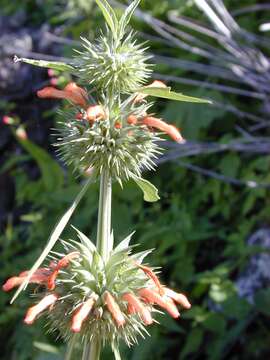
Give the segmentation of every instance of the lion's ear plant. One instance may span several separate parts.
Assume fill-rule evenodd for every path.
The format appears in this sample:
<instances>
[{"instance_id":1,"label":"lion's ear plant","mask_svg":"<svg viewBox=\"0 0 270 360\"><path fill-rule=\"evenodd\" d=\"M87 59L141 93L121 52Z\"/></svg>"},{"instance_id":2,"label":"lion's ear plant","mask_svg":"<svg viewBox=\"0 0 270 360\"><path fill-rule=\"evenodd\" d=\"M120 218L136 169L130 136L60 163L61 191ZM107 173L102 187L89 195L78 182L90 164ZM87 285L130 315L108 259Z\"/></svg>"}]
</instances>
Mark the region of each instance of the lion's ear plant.
<instances>
[{"instance_id":1,"label":"lion's ear plant","mask_svg":"<svg viewBox=\"0 0 270 360\"><path fill-rule=\"evenodd\" d=\"M149 58L145 44L139 44L136 39L136 34L128 28L129 21L140 0L134 0L119 19L106 0L95 0L106 20L106 27L94 44L82 37L82 51L77 51L73 61L69 64L56 62L38 61L24 58L15 60L53 69L68 71L81 82L81 87L72 81L63 90L48 86L38 91L38 97L66 99L70 105L58 114L61 118L56 145L59 155L78 173L90 171L91 175L73 203L54 228L43 252L30 271L26 271L7 280L3 287L4 292L19 287L13 298L12 302L29 283L38 285L35 291L36 304L28 309L24 320L25 324L32 324L41 313L47 316L49 328L69 342L65 359L73 359L73 350L75 343L81 347L83 360L99 360L102 347L109 343L116 359L120 359L119 342L123 339L129 346L137 342L138 335L144 336L147 332L146 328L155 322L155 313L160 308L176 319L180 316L177 304L186 309L190 308L190 304L186 297L162 285L153 268L142 263L150 251L134 252L130 242L132 233L114 247L114 238L111 226L111 205L112 183L117 182L123 187L126 180L132 179L143 191L145 201L155 201L159 200L156 187L141 177L142 170L154 170L156 159L161 152L161 135L165 133L178 143L185 142L178 129L149 113L152 103L148 102L148 96L194 102L208 102L173 92L163 83L157 80L147 85L152 67L148 62ZM92 181L100 181L100 196L99 200L96 245L85 235L74 227L77 239L62 240L63 254L55 253L52 249L68 222L72 214Z\"/></svg>"}]
</instances>

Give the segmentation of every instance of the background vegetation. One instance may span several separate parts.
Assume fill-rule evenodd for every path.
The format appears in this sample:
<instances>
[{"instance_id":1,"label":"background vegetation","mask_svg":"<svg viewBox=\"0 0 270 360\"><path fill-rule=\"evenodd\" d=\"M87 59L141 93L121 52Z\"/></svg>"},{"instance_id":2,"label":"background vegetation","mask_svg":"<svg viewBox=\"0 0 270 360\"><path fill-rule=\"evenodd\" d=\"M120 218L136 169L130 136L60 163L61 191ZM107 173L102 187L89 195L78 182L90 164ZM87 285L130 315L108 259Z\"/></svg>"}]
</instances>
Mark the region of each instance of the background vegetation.
<instances>
[{"instance_id":1,"label":"background vegetation","mask_svg":"<svg viewBox=\"0 0 270 360\"><path fill-rule=\"evenodd\" d=\"M121 350L125 359L139 360L150 359L233 359L266 359L270 354L269 346L270 340L269 320L270 310L269 267L264 271L267 275L257 278L256 284L251 284L252 274L269 259L270 242L252 243L247 240L260 229L268 230L270 209L268 186L247 187L245 181L251 180L263 184L270 183L269 172L270 158L267 151L261 154L232 151L220 153L198 152L196 156L170 160L164 158L157 171L146 175L160 190L161 200L153 205L144 203L140 192L129 183L123 191L115 184L114 191L113 228L120 239L135 227L137 233L133 241L141 243L141 248L156 248L150 263L163 268L163 281L188 294L194 307L183 314L179 322L160 315L160 325L150 328L151 335L134 348ZM79 181L55 156L49 129L57 122L57 104L52 101L39 102L34 91L51 80L46 71L31 69L26 65L19 66L29 72L24 80L26 85L14 94L14 86L7 81L0 83L2 98L0 102L0 115L12 115L25 127L29 140L22 143L12 127L0 123L0 188L1 192L0 215L1 281L30 266L40 253L55 222L71 202L80 187ZM47 1L30 0L25 2L0 0L4 20L8 22L6 33L14 33L19 37L29 31L34 36L32 52L39 52L56 57L70 57L80 35L88 36L93 40L100 25L101 15L91 0ZM13 305L9 306L10 294L0 294L1 359L31 360L60 359L64 348L60 340L55 341L53 335L45 333L42 320L27 328L22 322L23 315L31 300L24 293ZM221 107L208 108L204 105L178 104L160 101L154 110L161 111L165 118L181 127L189 144L209 143L226 144L237 135L236 124L246 129L251 122L245 115L241 118ZM142 0L141 9L166 22L170 9L196 20L207 21L192 1L180 0ZM177 90L188 94L207 97L243 108L250 114L258 112L259 101L235 94L229 94L178 84ZM97 215L97 187L92 185L71 222L94 238ZM152 53L189 61L203 61L200 56L177 48L171 48L169 43L152 38ZM259 24L267 20L268 12L255 12L244 15L238 19L243 28L257 33ZM198 79L192 71L159 64L154 70L165 75ZM133 24L141 36L158 36L142 19L135 18ZM256 0L238 0L237 8L257 4ZM193 170L198 168L215 170L214 178ZM239 289L241 279L249 290L247 297ZM229 10L235 10L236 2L227 0L225 4ZM14 18L21 20L20 27L9 26ZM10 55L0 59L2 68L9 62ZM270 136L266 126L256 136ZM10 54L21 50L14 41ZM56 76L60 85L69 79ZM0 45L4 48L3 38L0 34ZM9 73L20 71L14 66ZM40 49L41 43L47 41L46 46ZM215 78L212 82L218 84L220 80ZM109 352L104 358L111 359ZM63 237L70 235L68 229ZM216 177L217 172L224 181Z\"/></svg>"}]
</instances>

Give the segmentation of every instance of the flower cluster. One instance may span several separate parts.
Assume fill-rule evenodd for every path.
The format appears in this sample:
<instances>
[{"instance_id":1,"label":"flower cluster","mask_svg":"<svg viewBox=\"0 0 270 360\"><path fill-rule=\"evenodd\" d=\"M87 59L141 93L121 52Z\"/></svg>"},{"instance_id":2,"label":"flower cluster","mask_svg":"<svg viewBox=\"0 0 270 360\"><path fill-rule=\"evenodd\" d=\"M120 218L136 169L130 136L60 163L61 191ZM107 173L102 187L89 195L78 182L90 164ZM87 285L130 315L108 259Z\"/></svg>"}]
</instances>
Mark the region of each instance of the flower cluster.
<instances>
[{"instance_id":1,"label":"flower cluster","mask_svg":"<svg viewBox=\"0 0 270 360\"><path fill-rule=\"evenodd\" d=\"M157 141L161 140L157 135L162 132L167 134L175 141L180 142L184 141L178 129L162 120L146 113L150 105L145 102L146 94L135 93L118 107L111 109L105 98L103 103L91 104L86 90L71 82L62 90L51 87L46 87L37 93L40 98L49 98L66 99L72 103L73 107L61 112L61 127L59 131L60 135L56 144L63 158L68 164L85 171L91 167L98 176L104 169L108 169L111 176L120 182L135 176L140 176L142 169L153 169L155 165L154 161L160 152ZM148 87L165 87L164 83L156 80Z\"/></svg>"},{"instance_id":2,"label":"flower cluster","mask_svg":"<svg viewBox=\"0 0 270 360\"><path fill-rule=\"evenodd\" d=\"M108 31L105 35L101 35L94 44L82 37L84 51L79 51L74 63L75 67L79 70L79 75L83 80L87 79L90 84L94 83L99 89L103 90L108 88L113 91L117 89L122 93L128 93L134 91L140 87L149 77L151 73L151 66L146 61L151 57L145 54L146 46L137 43L134 32L130 32L128 35L115 39L111 33Z\"/></svg>"},{"instance_id":3,"label":"flower cluster","mask_svg":"<svg viewBox=\"0 0 270 360\"><path fill-rule=\"evenodd\" d=\"M25 324L32 324L42 312L46 312L52 329L58 331L63 337L68 338L74 333L80 333L81 337L86 337L90 340L96 337L106 342L118 341L122 338L130 345L136 341L136 334L146 332L145 326L149 326L155 321L153 315L157 306L164 310L174 318L178 318L180 314L176 306L177 303L184 308L190 308L190 304L185 296L174 291L162 285L153 269L141 263L149 251L133 254L129 245L130 236L122 241L111 253L107 261L103 261L95 247L87 237L77 230L80 241L63 242L66 249L67 254L51 261L47 267L40 268L31 276L30 283L38 284L39 288L35 292L36 296L41 297L38 303L28 309L24 320ZM9 279L3 286L3 291L9 291L23 282L28 273L27 271Z\"/></svg>"}]
</instances>

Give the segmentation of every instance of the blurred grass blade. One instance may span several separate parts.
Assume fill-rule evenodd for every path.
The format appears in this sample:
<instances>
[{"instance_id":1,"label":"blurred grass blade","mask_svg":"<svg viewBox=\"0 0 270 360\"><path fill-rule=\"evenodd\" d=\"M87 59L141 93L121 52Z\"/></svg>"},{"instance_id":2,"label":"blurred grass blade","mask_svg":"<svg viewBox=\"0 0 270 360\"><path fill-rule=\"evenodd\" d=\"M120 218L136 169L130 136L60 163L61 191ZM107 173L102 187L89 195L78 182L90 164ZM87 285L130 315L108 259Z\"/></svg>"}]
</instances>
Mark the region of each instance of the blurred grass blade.
<instances>
[{"instance_id":1,"label":"blurred grass blade","mask_svg":"<svg viewBox=\"0 0 270 360\"><path fill-rule=\"evenodd\" d=\"M106 0L96 0L97 5L98 5L102 12L104 17L112 32L114 36L115 37L116 37L118 26L118 21L116 15L114 11L110 5Z\"/></svg>"},{"instance_id":2,"label":"blurred grass blade","mask_svg":"<svg viewBox=\"0 0 270 360\"><path fill-rule=\"evenodd\" d=\"M86 192L93 178L89 178L77 196L72 204L59 221L56 225L52 232L50 236L47 244L40 256L35 263L29 272L29 273L24 282L20 286L16 292L11 300L11 305L21 292L23 290L26 288L33 273L38 269L45 259L59 238L71 217L74 211L82 198Z\"/></svg>"},{"instance_id":3,"label":"blurred grass blade","mask_svg":"<svg viewBox=\"0 0 270 360\"><path fill-rule=\"evenodd\" d=\"M64 182L64 177L63 172L61 168L57 162L44 150L39 146L33 143L27 139L20 139L17 137L18 140L21 145L32 157L36 162L41 172L41 178L43 182L45 188L49 191L55 190L61 188Z\"/></svg>"},{"instance_id":4,"label":"blurred grass blade","mask_svg":"<svg viewBox=\"0 0 270 360\"><path fill-rule=\"evenodd\" d=\"M156 97L185 102L202 103L207 103L211 104L212 102L209 100L193 97L187 96L180 93L173 92L170 87L164 88L155 88L145 87L137 90L138 93L141 93Z\"/></svg>"},{"instance_id":5,"label":"blurred grass blade","mask_svg":"<svg viewBox=\"0 0 270 360\"><path fill-rule=\"evenodd\" d=\"M40 342L34 341L33 346L38 349L42 351L42 352L46 352L52 354L59 354L60 352L58 348L57 347L47 343Z\"/></svg>"},{"instance_id":6,"label":"blurred grass blade","mask_svg":"<svg viewBox=\"0 0 270 360\"><path fill-rule=\"evenodd\" d=\"M136 177L134 175L133 179L139 187L143 192L144 196L144 200L148 202L155 202L159 200L160 198L158 194L158 189L150 182L142 178Z\"/></svg>"},{"instance_id":7,"label":"blurred grass blade","mask_svg":"<svg viewBox=\"0 0 270 360\"><path fill-rule=\"evenodd\" d=\"M115 342L112 342L112 349L114 356L115 360L121 360L121 357L119 349L119 345L116 345Z\"/></svg>"},{"instance_id":8,"label":"blurred grass blade","mask_svg":"<svg viewBox=\"0 0 270 360\"><path fill-rule=\"evenodd\" d=\"M67 347L64 360L72 360L73 352L77 339L77 335L79 334L74 334L69 341Z\"/></svg>"},{"instance_id":9,"label":"blurred grass blade","mask_svg":"<svg viewBox=\"0 0 270 360\"><path fill-rule=\"evenodd\" d=\"M49 68L61 71L72 71L74 70L73 66L70 65L63 62L48 61L42 60L38 60L26 58L20 58L15 55L14 58L14 62L22 62L30 64L36 66L45 68Z\"/></svg>"},{"instance_id":10,"label":"blurred grass blade","mask_svg":"<svg viewBox=\"0 0 270 360\"><path fill-rule=\"evenodd\" d=\"M132 16L134 12L138 6L141 0L134 0L126 9L120 20L119 25L119 31L121 35L124 35L125 28L129 23Z\"/></svg>"}]
</instances>

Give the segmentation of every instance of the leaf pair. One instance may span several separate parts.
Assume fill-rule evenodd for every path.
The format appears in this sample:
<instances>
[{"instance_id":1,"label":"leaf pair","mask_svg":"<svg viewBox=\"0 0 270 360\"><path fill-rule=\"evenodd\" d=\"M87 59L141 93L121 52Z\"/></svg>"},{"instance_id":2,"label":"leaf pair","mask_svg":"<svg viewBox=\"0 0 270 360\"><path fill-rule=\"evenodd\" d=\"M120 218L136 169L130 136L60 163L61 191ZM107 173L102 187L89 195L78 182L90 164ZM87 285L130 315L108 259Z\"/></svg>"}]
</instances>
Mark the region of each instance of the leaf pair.
<instances>
[{"instance_id":1,"label":"leaf pair","mask_svg":"<svg viewBox=\"0 0 270 360\"><path fill-rule=\"evenodd\" d=\"M98 5L101 10L106 21L111 30L114 37L116 39L122 38L124 34L126 26L128 25L133 14L135 10L139 4L141 0L134 0L126 9L124 13L120 19L120 21L118 21L117 17L114 11L110 5L106 0L96 0L97 5Z\"/></svg>"}]
</instances>

